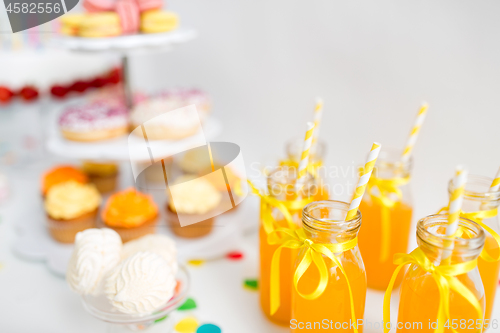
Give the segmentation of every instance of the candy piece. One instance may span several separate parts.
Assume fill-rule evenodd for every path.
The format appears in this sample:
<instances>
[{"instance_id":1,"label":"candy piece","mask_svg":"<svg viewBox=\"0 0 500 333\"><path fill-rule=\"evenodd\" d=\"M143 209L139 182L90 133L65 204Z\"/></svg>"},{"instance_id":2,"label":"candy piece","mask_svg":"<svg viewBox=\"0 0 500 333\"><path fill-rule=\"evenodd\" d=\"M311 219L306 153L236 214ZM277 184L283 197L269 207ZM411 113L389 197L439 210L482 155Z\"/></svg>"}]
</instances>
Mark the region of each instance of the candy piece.
<instances>
[{"instance_id":1,"label":"candy piece","mask_svg":"<svg viewBox=\"0 0 500 333\"><path fill-rule=\"evenodd\" d=\"M184 304L179 307L178 310L181 311L191 310L196 308L197 306L196 302L192 298L188 298L184 303Z\"/></svg>"},{"instance_id":2,"label":"candy piece","mask_svg":"<svg viewBox=\"0 0 500 333\"><path fill-rule=\"evenodd\" d=\"M157 323L162 321L168 318L168 314L167 316L165 316L154 321L154 323Z\"/></svg>"},{"instance_id":3,"label":"candy piece","mask_svg":"<svg viewBox=\"0 0 500 333\"><path fill-rule=\"evenodd\" d=\"M202 260L189 260L187 263L192 266L200 266L204 264L206 262Z\"/></svg>"},{"instance_id":4,"label":"candy piece","mask_svg":"<svg viewBox=\"0 0 500 333\"><path fill-rule=\"evenodd\" d=\"M120 0L116 5L116 12L119 16L123 34L130 34L138 32L139 28L140 21L139 10L137 5L135 1L131 0Z\"/></svg>"},{"instance_id":5,"label":"candy piece","mask_svg":"<svg viewBox=\"0 0 500 333\"><path fill-rule=\"evenodd\" d=\"M4 86L0 86L0 102L3 103L7 103L11 100L14 95L14 93L9 88Z\"/></svg>"},{"instance_id":6,"label":"candy piece","mask_svg":"<svg viewBox=\"0 0 500 333\"><path fill-rule=\"evenodd\" d=\"M204 324L197 329L196 333L221 333L221 329L217 326L213 324Z\"/></svg>"},{"instance_id":7,"label":"candy piece","mask_svg":"<svg viewBox=\"0 0 500 333\"><path fill-rule=\"evenodd\" d=\"M250 290L254 291L258 290L258 280L254 279L245 279L244 282L244 287Z\"/></svg>"},{"instance_id":8,"label":"candy piece","mask_svg":"<svg viewBox=\"0 0 500 333\"><path fill-rule=\"evenodd\" d=\"M38 90L34 87L30 86L24 86L19 93L20 96L26 101L31 101L37 99L39 94Z\"/></svg>"},{"instance_id":9,"label":"candy piece","mask_svg":"<svg viewBox=\"0 0 500 333\"><path fill-rule=\"evenodd\" d=\"M179 321L175 326L175 330L180 333L195 333L197 328L199 324L196 318L192 317L187 317Z\"/></svg>"},{"instance_id":10,"label":"candy piece","mask_svg":"<svg viewBox=\"0 0 500 333\"><path fill-rule=\"evenodd\" d=\"M243 259L244 256L242 252L237 251L233 251L227 254L227 258L231 260L239 260Z\"/></svg>"}]
</instances>

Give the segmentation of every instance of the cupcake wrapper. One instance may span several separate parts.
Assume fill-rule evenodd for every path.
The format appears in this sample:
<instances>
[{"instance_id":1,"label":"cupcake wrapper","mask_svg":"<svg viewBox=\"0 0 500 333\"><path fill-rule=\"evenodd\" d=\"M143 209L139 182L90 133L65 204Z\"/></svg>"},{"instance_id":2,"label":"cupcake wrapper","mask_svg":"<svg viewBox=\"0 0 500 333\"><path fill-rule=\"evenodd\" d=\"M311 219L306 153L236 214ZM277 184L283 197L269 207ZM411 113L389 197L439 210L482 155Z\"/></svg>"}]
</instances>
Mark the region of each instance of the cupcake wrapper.
<instances>
[{"instance_id":1,"label":"cupcake wrapper","mask_svg":"<svg viewBox=\"0 0 500 333\"><path fill-rule=\"evenodd\" d=\"M155 218L142 224L141 226L129 228L125 228L115 227L107 225L101 219L98 223L99 228L109 228L114 230L119 234L121 238L123 243L127 242L131 240L139 238L146 235L156 233L156 225L158 220L156 216Z\"/></svg>"},{"instance_id":2,"label":"cupcake wrapper","mask_svg":"<svg viewBox=\"0 0 500 333\"><path fill-rule=\"evenodd\" d=\"M73 243L75 239L77 233L84 230L96 227L97 209L95 211L85 214L77 218L69 220L63 220L55 219L47 215L47 225L49 232L54 239L59 242L64 243Z\"/></svg>"},{"instance_id":3,"label":"cupcake wrapper","mask_svg":"<svg viewBox=\"0 0 500 333\"><path fill-rule=\"evenodd\" d=\"M202 237L208 235L212 231L215 218L213 217L191 225L181 227L177 213L173 212L167 204L166 212L166 216L167 222L171 229L174 234L180 237L187 238L197 238Z\"/></svg>"}]
</instances>

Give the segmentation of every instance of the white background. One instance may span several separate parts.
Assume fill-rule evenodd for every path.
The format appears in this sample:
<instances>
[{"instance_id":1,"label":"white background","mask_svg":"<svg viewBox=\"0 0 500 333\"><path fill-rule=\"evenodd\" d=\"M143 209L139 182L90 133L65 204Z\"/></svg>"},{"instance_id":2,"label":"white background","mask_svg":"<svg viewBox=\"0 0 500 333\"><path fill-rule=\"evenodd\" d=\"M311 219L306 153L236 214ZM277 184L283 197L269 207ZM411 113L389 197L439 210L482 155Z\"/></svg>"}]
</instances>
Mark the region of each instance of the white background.
<instances>
[{"instance_id":1,"label":"white background","mask_svg":"<svg viewBox=\"0 0 500 333\"><path fill-rule=\"evenodd\" d=\"M373 141L379 141L386 147L402 148L421 100L430 103L429 113L414 152L413 189L416 218L432 213L447 202L447 182L457 164L464 164L471 173L493 176L500 165L499 143L500 107L500 1L351 1L313 0L298 2L279 0L270 1L172 0L166 6L180 14L182 25L196 28L200 34L198 39L176 49L173 53L134 57L132 61L134 85L140 89L155 90L167 87L196 85L212 94L214 102L214 114L223 121L224 129L221 139L239 144L248 167L253 162L269 162L284 154L284 142L291 137L302 136L306 121L311 119L315 96L320 96L326 101L320 136L328 143L327 164L347 168L362 162ZM53 277L43 265L24 262L13 256L10 250L15 234L15 223L6 219L0 225L0 262L5 266L0 272L0 332L104 332L104 325L86 314L63 280ZM266 325L257 308L257 296L240 289L241 280L254 272L255 263L251 259L239 264L221 262L193 271L195 286L193 293L200 302L206 316L229 332L281 331ZM26 193L17 204L15 211L23 210L23 200L38 200L38 166L27 173L17 172L14 183L23 182ZM371 319L381 318L381 295L369 294L374 305L366 310ZM247 247L251 253L256 241L250 236ZM336 178L333 183L347 184L347 179ZM235 292L223 296L225 288L234 288ZM346 191L337 198L346 200L350 194ZM0 208L2 212L15 210L11 206Z\"/></svg>"}]
</instances>

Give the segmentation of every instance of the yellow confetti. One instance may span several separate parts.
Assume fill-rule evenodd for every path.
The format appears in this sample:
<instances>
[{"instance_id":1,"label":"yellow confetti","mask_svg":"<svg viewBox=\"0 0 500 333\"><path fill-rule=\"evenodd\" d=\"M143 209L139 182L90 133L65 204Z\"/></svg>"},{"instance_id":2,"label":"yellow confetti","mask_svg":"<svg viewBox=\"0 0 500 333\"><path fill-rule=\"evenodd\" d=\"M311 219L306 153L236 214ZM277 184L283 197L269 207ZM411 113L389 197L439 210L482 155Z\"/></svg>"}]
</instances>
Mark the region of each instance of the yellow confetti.
<instances>
[{"instance_id":1,"label":"yellow confetti","mask_svg":"<svg viewBox=\"0 0 500 333\"><path fill-rule=\"evenodd\" d=\"M194 333L198 327L200 325L199 324L196 318L192 317L187 317L179 321L175 326L175 330L180 333Z\"/></svg>"},{"instance_id":2,"label":"yellow confetti","mask_svg":"<svg viewBox=\"0 0 500 333\"><path fill-rule=\"evenodd\" d=\"M187 263L192 266L200 266L204 264L206 262L203 260L189 260Z\"/></svg>"}]
</instances>

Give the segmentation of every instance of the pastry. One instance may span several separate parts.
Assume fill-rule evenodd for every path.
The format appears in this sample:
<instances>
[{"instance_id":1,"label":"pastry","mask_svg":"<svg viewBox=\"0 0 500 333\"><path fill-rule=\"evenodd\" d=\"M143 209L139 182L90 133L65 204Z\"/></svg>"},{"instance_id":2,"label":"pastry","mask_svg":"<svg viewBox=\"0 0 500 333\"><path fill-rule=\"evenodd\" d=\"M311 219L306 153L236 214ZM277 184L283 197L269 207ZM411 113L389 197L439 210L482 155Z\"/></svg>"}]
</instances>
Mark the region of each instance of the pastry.
<instances>
[{"instance_id":1,"label":"pastry","mask_svg":"<svg viewBox=\"0 0 500 333\"><path fill-rule=\"evenodd\" d=\"M115 7L116 1L114 0L84 0L83 3L83 7L89 12L94 12L113 11Z\"/></svg>"},{"instance_id":2,"label":"pastry","mask_svg":"<svg viewBox=\"0 0 500 333\"><path fill-rule=\"evenodd\" d=\"M161 0L137 0L137 2L140 12L148 11L149 10L160 9L163 5L163 1Z\"/></svg>"},{"instance_id":3,"label":"pastry","mask_svg":"<svg viewBox=\"0 0 500 333\"><path fill-rule=\"evenodd\" d=\"M123 313L130 314L145 314L150 313L158 309L169 301L174 295L177 283L175 279L175 275L167 261L157 254L152 252L138 252L123 261L116 267L112 271L106 281L105 288L105 295L114 307Z\"/></svg>"},{"instance_id":4,"label":"pastry","mask_svg":"<svg viewBox=\"0 0 500 333\"><path fill-rule=\"evenodd\" d=\"M79 28L81 23L84 19L85 18L85 14L66 14L62 16L60 20L61 24L60 32L65 35L72 36L77 36L79 32Z\"/></svg>"},{"instance_id":5,"label":"pastry","mask_svg":"<svg viewBox=\"0 0 500 333\"><path fill-rule=\"evenodd\" d=\"M108 200L104 209L101 215L101 221L105 226L114 230L121 236L123 242L138 238L148 234L154 233L157 220L158 208L150 196L137 191L133 187L129 189L113 194Z\"/></svg>"},{"instance_id":6,"label":"pastry","mask_svg":"<svg viewBox=\"0 0 500 333\"><path fill-rule=\"evenodd\" d=\"M176 101L161 97L157 97L145 101L135 106L131 114L131 121L133 130L139 126L144 125L147 134L148 140L179 140L193 135L201 130L200 118L193 108L182 108L185 106ZM142 137L143 131L134 130L133 133Z\"/></svg>"},{"instance_id":7,"label":"pastry","mask_svg":"<svg viewBox=\"0 0 500 333\"><path fill-rule=\"evenodd\" d=\"M82 169L88 176L90 181L96 186L100 193L106 193L114 191L116 189L118 174L118 165L115 163L105 163L89 161L84 161L82 164Z\"/></svg>"},{"instance_id":8,"label":"pastry","mask_svg":"<svg viewBox=\"0 0 500 333\"><path fill-rule=\"evenodd\" d=\"M159 255L167 261L170 265L175 275L178 271L177 254L177 250L174 241L166 235L156 234L150 234L142 237L128 242L123 246L122 254L122 258L125 259L137 253L137 252L148 251L153 252Z\"/></svg>"},{"instance_id":9,"label":"pastry","mask_svg":"<svg viewBox=\"0 0 500 333\"><path fill-rule=\"evenodd\" d=\"M117 36L122 34L122 30L121 25L120 18L117 13L113 12L97 12L95 13L90 13L86 15L80 24L79 31L79 37L85 37L96 38Z\"/></svg>"},{"instance_id":10,"label":"pastry","mask_svg":"<svg viewBox=\"0 0 500 333\"><path fill-rule=\"evenodd\" d=\"M64 243L70 243L74 242L75 237L78 232L95 227L98 208L101 202L101 196L93 184L82 184L73 180L71 180L53 186L48 190L44 204L47 215L48 228L50 233L55 240Z\"/></svg>"},{"instance_id":11,"label":"pastry","mask_svg":"<svg viewBox=\"0 0 500 333\"><path fill-rule=\"evenodd\" d=\"M101 293L103 287L102 283L108 272L116 266L117 266L121 259L122 243L120 236L114 231L110 229L104 228L102 229L88 229L77 234L75 241L75 246L67 270L66 279L72 290L81 295L97 295Z\"/></svg>"},{"instance_id":12,"label":"pastry","mask_svg":"<svg viewBox=\"0 0 500 333\"><path fill-rule=\"evenodd\" d=\"M138 32L139 28L139 23L140 19L138 6L135 0L121 0L117 2L115 10L119 17L122 31L123 34L133 34Z\"/></svg>"},{"instance_id":13,"label":"pastry","mask_svg":"<svg viewBox=\"0 0 500 333\"><path fill-rule=\"evenodd\" d=\"M64 111L59 120L59 124L62 134L66 139L74 141L95 141L113 138L127 133L128 129L128 113L126 108L122 106L108 104L104 102L95 102L95 103L79 106L74 106L69 108Z\"/></svg>"},{"instance_id":14,"label":"pastry","mask_svg":"<svg viewBox=\"0 0 500 333\"><path fill-rule=\"evenodd\" d=\"M70 165L62 165L53 168L46 172L42 177L42 193L44 197L47 192L52 186L71 180L78 182L83 184L88 182L88 176L80 170Z\"/></svg>"},{"instance_id":15,"label":"pastry","mask_svg":"<svg viewBox=\"0 0 500 333\"><path fill-rule=\"evenodd\" d=\"M167 215L167 221L174 233L180 237L191 238L201 237L209 234L212 230L215 218L213 212L218 207L222 200L222 195L210 182L203 178L194 178L191 176L182 176L170 187L169 202L166 207ZM180 219L194 221L200 221L193 224L181 226Z\"/></svg>"},{"instance_id":16,"label":"pastry","mask_svg":"<svg viewBox=\"0 0 500 333\"><path fill-rule=\"evenodd\" d=\"M140 27L141 33L154 33L167 32L176 29L178 25L178 18L176 14L172 12L157 10L148 10L141 13Z\"/></svg>"}]
</instances>

